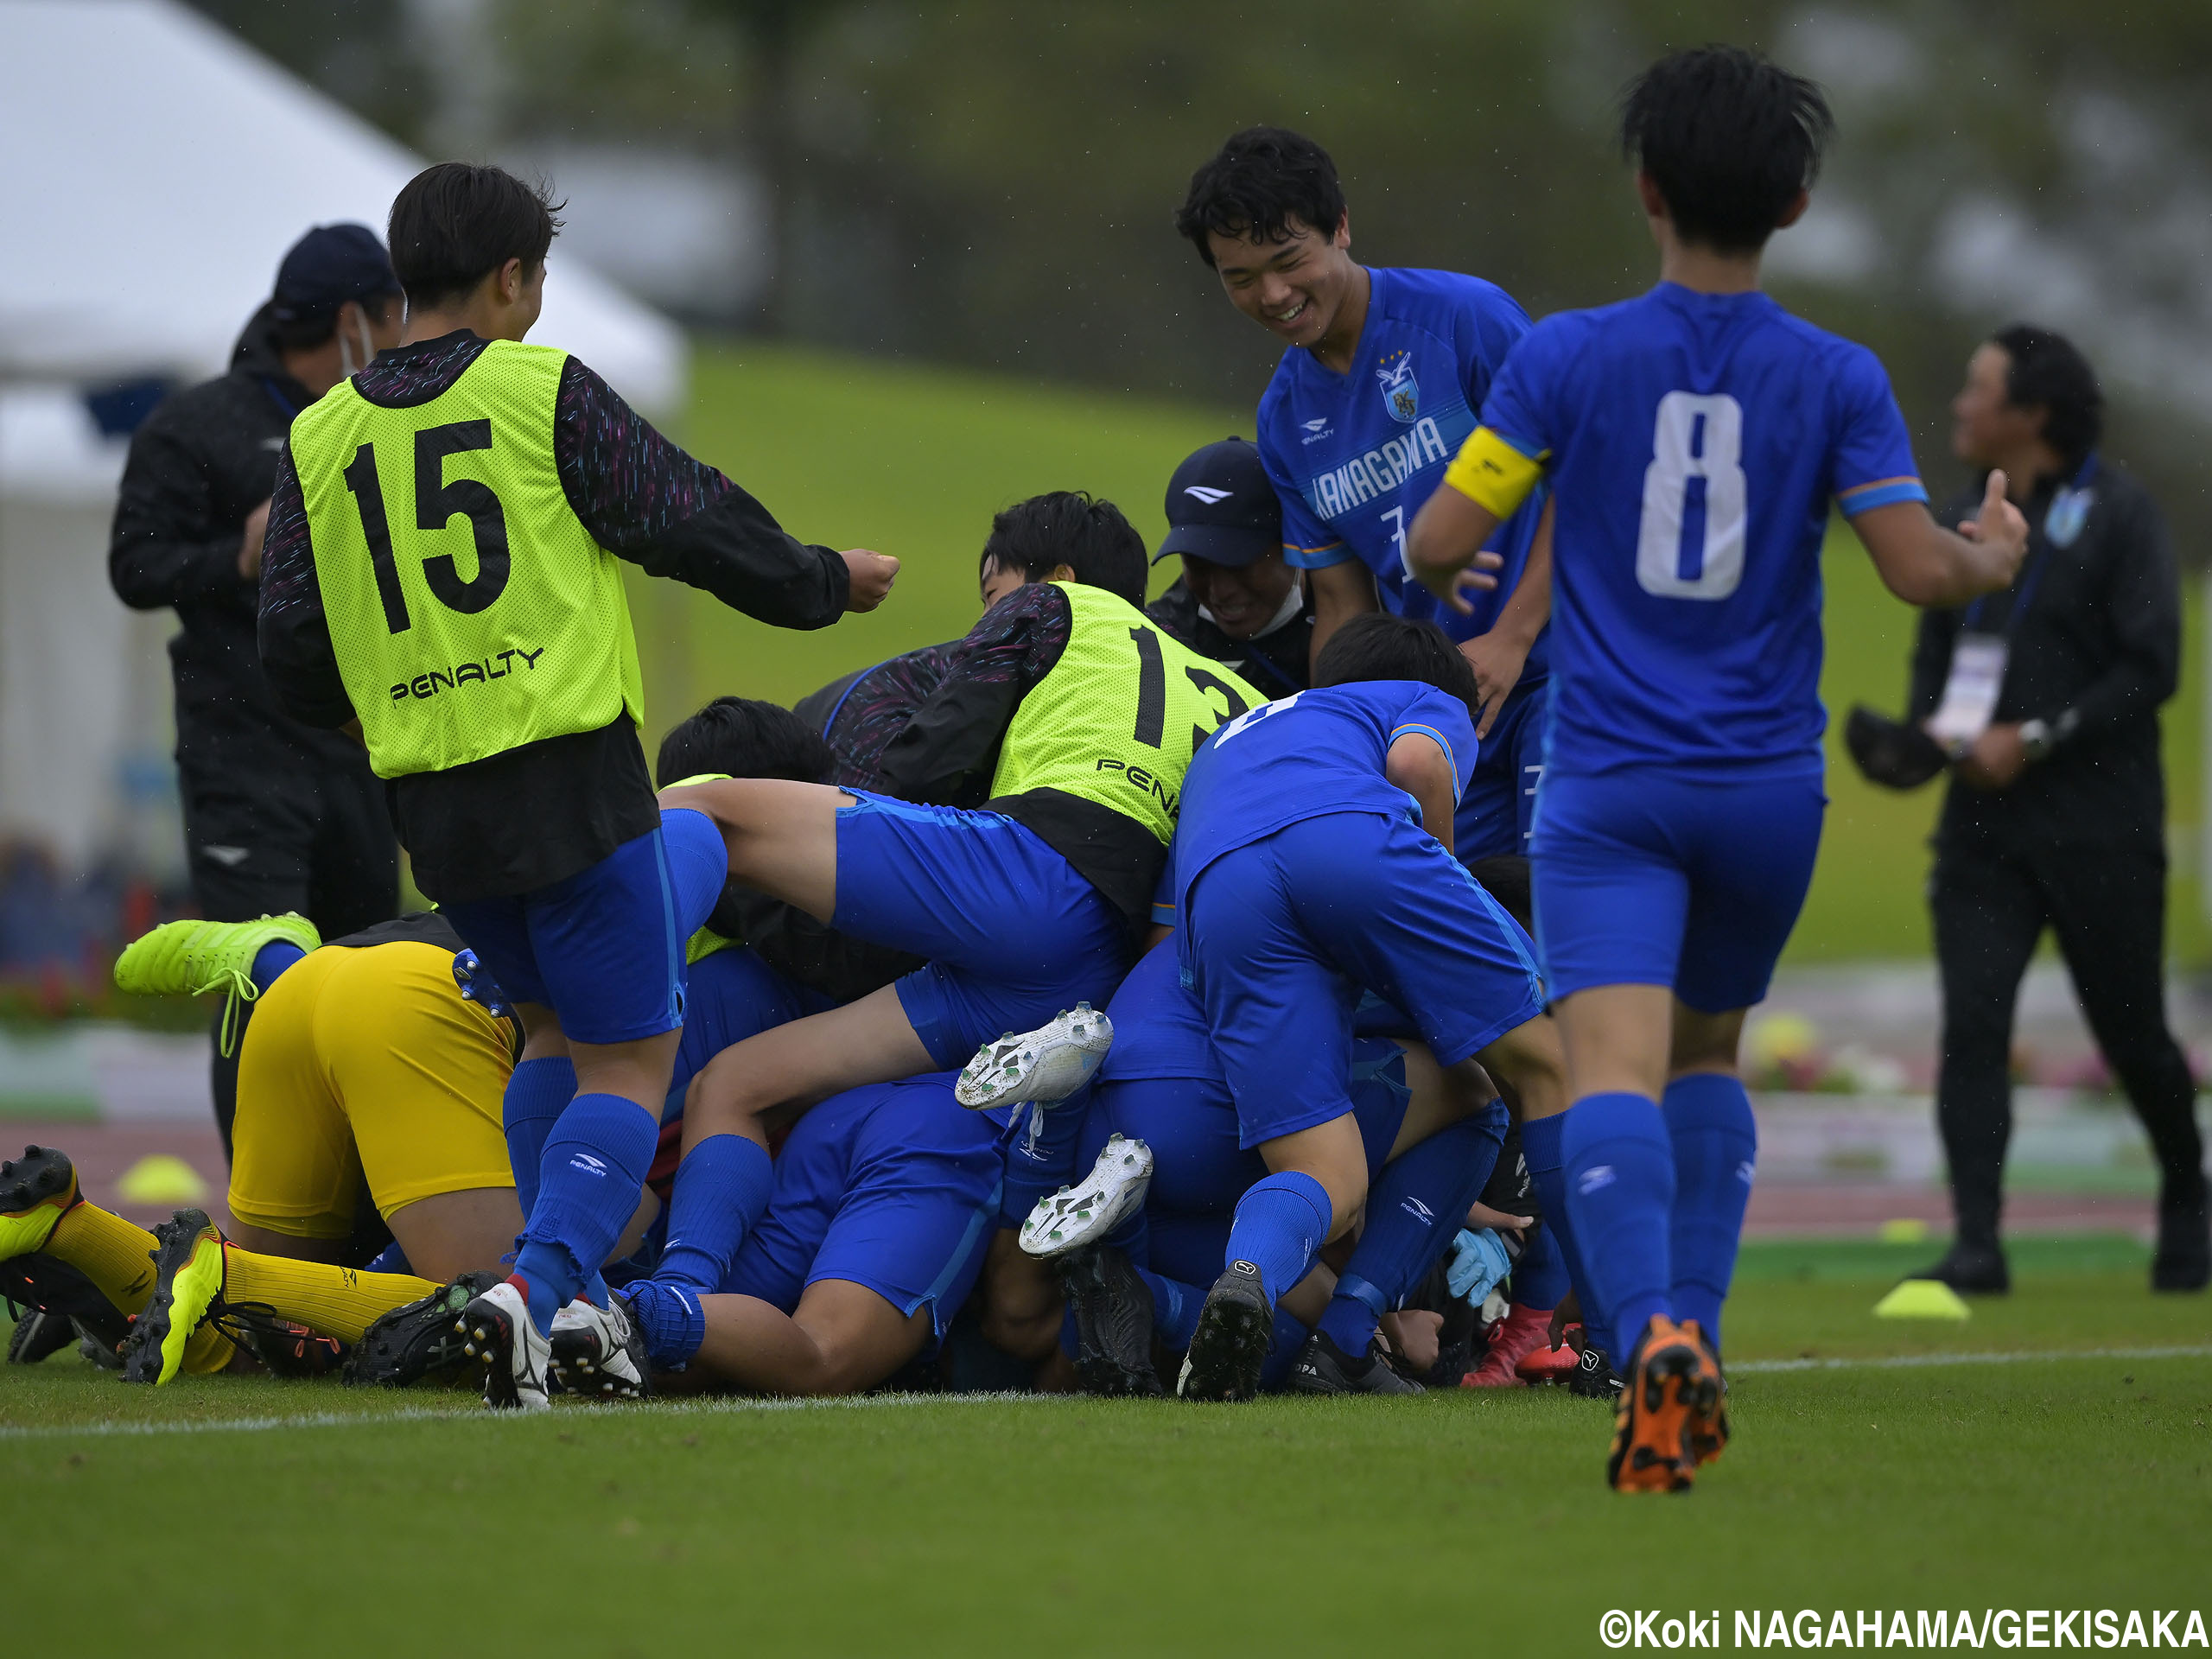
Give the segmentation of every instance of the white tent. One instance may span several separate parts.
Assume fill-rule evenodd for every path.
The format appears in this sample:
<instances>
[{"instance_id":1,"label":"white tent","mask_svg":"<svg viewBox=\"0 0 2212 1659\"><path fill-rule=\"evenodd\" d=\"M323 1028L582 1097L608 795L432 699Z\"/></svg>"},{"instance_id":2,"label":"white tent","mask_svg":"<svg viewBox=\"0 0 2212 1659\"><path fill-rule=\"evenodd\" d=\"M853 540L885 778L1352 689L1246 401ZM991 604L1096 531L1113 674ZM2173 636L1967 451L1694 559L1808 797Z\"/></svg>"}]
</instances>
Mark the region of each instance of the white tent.
<instances>
[{"instance_id":1,"label":"white tent","mask_svg":"<svg viewBox=\"0 0 2212 1659\"><path fill-rule=\"evenodd\" d=\"M220 372L243 321L270 289L282 254L310 224L352 219L381 231L393 196L423 162L207 21L171 0L0 0L0 377L84 382L158 372L194 378ZM531 338L572 351L645 412L668 414L683 397L683 342L675 327L562 256L556 241L543 316Z\"/></svg>"},{"instance_id":2,"label":"white tent","mask_svg":"<svg viewBox=\"0 0 2212 1659\"><path fill-rule=\"evenodd\" d=\"M181 857L166 796L168 704L162 643L174 619L128 613L108 588L104 553L124 445L100 438L76 391L143 375L191 380L221 372L242 324L270 291L281 255L310 224L353 219L381 230L392 198L422 161L174 0L0 0L0 834L29 832L75 864L124 838L157 861ZM671 413L684 397L684 341L674 326L562 255L556 241L537 340L570 349L649 415Z\"/></svg>"}]
</instances>

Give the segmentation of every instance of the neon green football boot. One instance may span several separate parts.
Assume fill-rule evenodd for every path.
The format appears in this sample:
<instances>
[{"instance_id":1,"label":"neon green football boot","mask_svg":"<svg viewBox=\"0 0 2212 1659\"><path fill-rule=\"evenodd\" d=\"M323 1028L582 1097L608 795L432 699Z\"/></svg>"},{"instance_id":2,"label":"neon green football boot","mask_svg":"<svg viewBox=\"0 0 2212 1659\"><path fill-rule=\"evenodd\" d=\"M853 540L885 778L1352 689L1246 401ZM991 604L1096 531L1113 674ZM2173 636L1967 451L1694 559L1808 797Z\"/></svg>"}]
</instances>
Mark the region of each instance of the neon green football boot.
<instances>
[{"instance_id":1,"label":"neon green football boot","mask_svg":"<svg viewBox=\"0 0 2212 1659\"><path fill-rule=\"evenodd\" d=\"M79 1198L79 1186L70 1159L58 1150L28 1145L21 1160L0 1163L0 1261L41 1249L59 1220Z\"/></svg>"},{"instance_id":2,"label":"neon green football boot","mask_svg":"<svg viewBox=\"0 0 2212 1659\"><path fill-rule=\"evenodd\" d=\"M165 1385L178 1374L190 1335L220 1303L226 1273L224 1237L203 1211L186 1208L154 1229L159 1246L153 1255L156 1278L145 1307L135 1319L122 1350L125 1382Z\"/></svg>"},{"instance_id":3,"label":"neon green football boot","mask_svg":"<svg viewBox=\"0 0 2212 1659\"><path fill-rule=\"evenodd\" d=\"M294 912L248 922L224 923L187 919L161 925L126 947L114 966L114 978L118 989L137 995L200 995L220 990L226 993L219 1047L226 1058L234 1050L239 1004L254 1001L259 994L250 971L261 948L272 943L289 943L308 953L321 944L315 925Z\"/></svg>"}]
</instances>

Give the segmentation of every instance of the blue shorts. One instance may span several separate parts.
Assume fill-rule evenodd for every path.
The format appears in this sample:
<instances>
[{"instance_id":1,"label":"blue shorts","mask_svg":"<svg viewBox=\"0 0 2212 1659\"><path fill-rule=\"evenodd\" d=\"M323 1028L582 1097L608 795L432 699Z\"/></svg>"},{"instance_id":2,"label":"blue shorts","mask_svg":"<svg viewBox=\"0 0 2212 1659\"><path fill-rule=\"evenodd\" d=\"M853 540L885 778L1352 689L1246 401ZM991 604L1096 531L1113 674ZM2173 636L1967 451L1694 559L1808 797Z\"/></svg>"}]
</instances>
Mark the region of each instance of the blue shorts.
<instances>
[{"instance_id":1,"label":"blue shorts","mask_svg":"<svg viewBox=\"0 0 2212 1659\"><path fill-rule=\"evenodd\" d=\"M1535 796L1543 768L1550 683L1545 679L1510 693L1490 733L1481 740L1478 760L1454 817L1454 848L1459 857L1466 861L1501 855L1528 855Z\"/></svg>"},{"instance_id":2,"label":"blue shorts","mask_svg":"<svg viewBox=\"0 0 2212 1659\"><path fill-rule=\"evenodd\" d=\"M1529 936L1435 839L1406 819L1372 813L1337 813L1300 821L1214 861L1190 887L1184 957L1238 1110L1241 1143L1247 1147L1332 1120L1353 1109L1344 1084L1351 1061L1355 1014L1364 990L1405 1011L1440 1065L1455 1065L1542 1012L1545 999Z\"/></svg>"},{"instance_id":3,"label":"blue shorts","mask_svg":"<svg viewBox=\"0 0 2212 1659\"><path fill-rule=\"evenodd\" d=\"M905 1317L927 1305L939 1340L975 1283L997 1217L1003 1163L1001 1125L988 1115L965 1111L953 1099L951 1074L931 1075L849 1090L817 1104L798 1121L775 1161L774 1183L766 1212L741 1248L721 1290L756 1297L791 1313L807 1286L827 1279L856 1283L880 1294Z\"/></svg>"},{"instance_id":4,"label":"blue shorts","mask_svg":"<svg viewBox=\"0 0 2212 1659\"><path fill-rule=\"evenodd\" d=\"M698 924L686 927L662 829L626 842L582 872L520 895L449 904L442 911L510 1001L550 1007L568 1039L592 1046L632 1041L660 1035L683 1025L684 941Z\"/></svg>"},{"instance_id":5,"label":"blue shorts","mask_svg":"<svg viewBox=\"0 0 2212 1659\"><path fill-rule=\"evenodd\" d=\"M1242 1143L1236 1103L1218 1077L1122 1078L1095 1085L1079 1147L1078 1167L1088 1169L1112 1133L1144 1140L1155 1156L1154 1171L1141 1217L1114 1238L1139 1263L1180 1281L1206 1286L1220 1273L1235 1206L1246 1191L1268 1173L1260 1154ZM1402 1122L1409 1095L1403 1076L1402 1051L1393 1042L1357 1040L1347 1092L1364 1143L1370 1181L1383 1166Z\"/></svg>"},{"instance_id":6,"label":"blue shorts","mask_svg":"<svg viewBox=\"0 0 2212 1659\"><path fill-rule=\"evenodd\" d=\"M1826 801L1818 776L1726 782L1676 778L1652 771L1626 771L1597 776L1547 777L1533 848L1533 880L1541 959L1554 998L1614 983L1664 985L1692 1009L1717 1014L1761 1001L1810 885Z\"/></svg>"},{"instance_id":7,"label":"blue shorts","mask_svg":"<svg viewBox=\"0 0 2212 1659\"><path fill-rule=\"evenodd\" d=\"M741 945L719 950L690 966L684 1009L685 1020L663 1122L670 1127L681 1122L684 1094L692 1078L722 1050L761 1032L835 1007L833 1000L792 980Z\"/></svg>"},{"instance_id":8,"label":"blue shorts","mask_svg":"<svg viewBox=\"0 0 2212 1659\"><path fill-rule=\"evenodd\" d=\"M1128 966L1133 944L1128 922L1065 858L1016 821L1000 813L912 804L866 791L849 791L858 803L836 811L837 874L835 926L860 938L928 958L927 965L896 982L902 1007L938 1068L963 1066L978 1046L1007 1031L1028 1030L1084 1000L1103 1007Z\"/></svg>"}]
</instances>

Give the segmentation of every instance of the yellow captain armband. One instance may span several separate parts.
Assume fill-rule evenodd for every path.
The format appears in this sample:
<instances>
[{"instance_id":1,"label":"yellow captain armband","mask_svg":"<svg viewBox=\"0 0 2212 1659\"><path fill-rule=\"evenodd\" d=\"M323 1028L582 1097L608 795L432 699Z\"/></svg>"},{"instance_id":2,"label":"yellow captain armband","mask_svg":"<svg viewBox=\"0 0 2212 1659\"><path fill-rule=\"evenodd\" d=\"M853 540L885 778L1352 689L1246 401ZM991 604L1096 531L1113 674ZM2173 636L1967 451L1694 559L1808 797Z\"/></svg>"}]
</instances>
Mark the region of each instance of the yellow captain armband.
<instances>
[{"instance_id":1,"label":"yellow captain armband","mask_svg":"<svg viewBox=\"0 0 2212 1659\"><path fill-rule=\"evenodd\" d=\"M677 780L662 787L671 789L685 787L718 781L734 781L731 774L709 772L692 775Z\"/></svg>"},{"instance_id":2,"label":"yellow captain armband","mask_svg":"<svg viewBox=\"0 0 2212 1659\"><path fill-rule=\"evenodd\" d=\"M1445 482L1501 520L1509 518L1527 499L1541 480L1548 451L1535 459L1527 456L1491 430L1479 426L1469 437L1445 474Z\"/></svg>"}]
</instances>

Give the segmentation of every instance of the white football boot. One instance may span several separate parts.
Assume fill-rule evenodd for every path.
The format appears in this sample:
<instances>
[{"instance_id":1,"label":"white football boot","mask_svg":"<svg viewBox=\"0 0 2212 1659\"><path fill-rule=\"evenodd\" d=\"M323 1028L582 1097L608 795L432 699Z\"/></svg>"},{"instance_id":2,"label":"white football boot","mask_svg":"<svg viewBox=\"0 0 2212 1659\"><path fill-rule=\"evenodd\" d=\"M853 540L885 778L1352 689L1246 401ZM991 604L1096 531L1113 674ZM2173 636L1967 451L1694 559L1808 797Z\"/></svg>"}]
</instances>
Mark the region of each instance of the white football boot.
<instances>
[{"instance_id":1,"label":"white football boot","mask_svg":"<svg viewBox=\"0 0 2212 1659\"><path fill-rule=\"evenodd\" d=\"M535 1330L523 1292L512 1281L503 1280L470 1300L455 1320L455 1329L462 1339L463 1351L485 1365L484 1401L488 1408L537 1411L550 1408L545 1379L550 1342Z\"/></svg>"},{"instance_id":2,"label":"white football boot","mask_svg":"<svg viewBox=\"0 0 2212 1659\"><path fill-rule=\"evenodd\" d=\"M1009 1033L979 1048L956 1083L956 1098L965 1109L976 1109L1032 1102L1048 1106L1069 1097L1090 1082L1108 1052L1113 1035L1110 1020L1081 1001L1072 1010L1063 1011L1045 1025L1027 1033Z\"/></svg>"},{"instance_id":3,"label":"white football boot","mask_svg":"<svg viewBox=\"0 0 2212 1659\"><path fill-rule=\"evenodd\" d=\"M1143 1205L1154 1166L1154 1155L1146 1142L1116 1133L1110 1136L1088 1175L1078 1183L1039 1200L1019 1230L1019 1247L1034 1258L1049 1259L1103 1240Z\"/></svg>"},{"instance_id":4,"label":"white football boot","mask_svg":"<svg viewBox=\"0 0 2212 1659\"><path fill-rule=\"evenodd\" d=\"M564 1306L554 1318L550 1338L550 1366L561 1389L578 1395L630 1399L650 1397L652 1390L644 1335L618 1294L612 1294L604 1310L581 1295Z\"/></svg>"}]
</instances>

